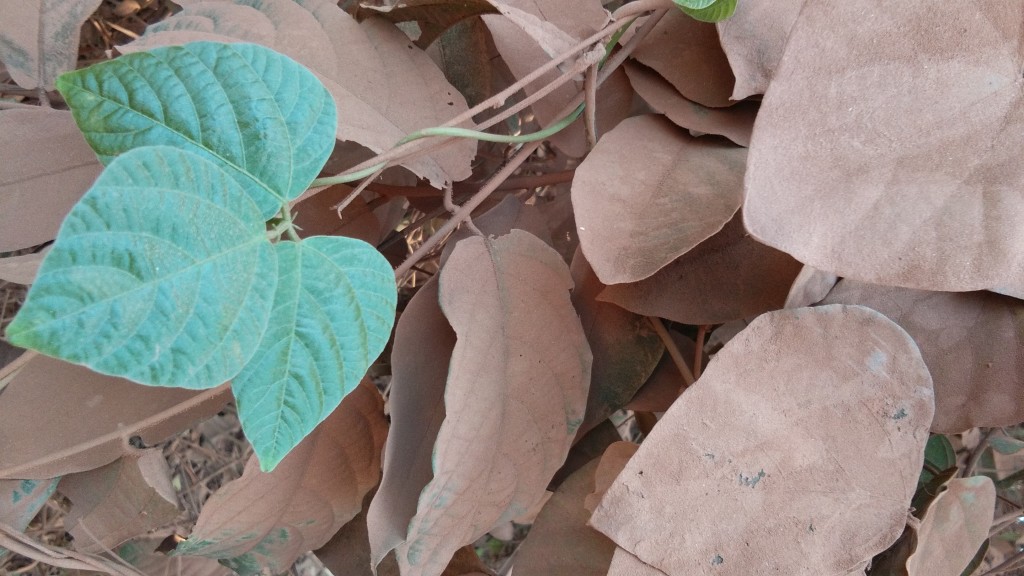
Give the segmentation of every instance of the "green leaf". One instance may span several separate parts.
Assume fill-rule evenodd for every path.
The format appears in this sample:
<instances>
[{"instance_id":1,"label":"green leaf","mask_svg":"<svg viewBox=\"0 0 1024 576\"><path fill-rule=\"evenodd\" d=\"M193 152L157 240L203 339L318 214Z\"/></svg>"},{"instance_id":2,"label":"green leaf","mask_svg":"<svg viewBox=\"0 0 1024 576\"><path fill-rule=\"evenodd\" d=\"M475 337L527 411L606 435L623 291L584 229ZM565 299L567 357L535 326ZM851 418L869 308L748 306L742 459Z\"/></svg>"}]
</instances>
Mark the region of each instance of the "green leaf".
<instances>
[{"instance_id":1,"label":"green leaf","mask_svg":"<svg viewBox=\"0 0 1024 576\"><path fill-rule=\"evenodd\" d=\"M214 164L190 152L161 146L131 150L115 159L67 216L49 254L44 260L24 306L6 330L10 343L90 367L100 373L124 377L146 384L198 389L216 386L236 375L252 356L267 325L276 284L276 255L266 236L265 224L258 208L227 173Z\"/></svg>"},{"instance_id":2,"label":"green leaf","mask_svg":"<svg viewBox=\"0 0 1024 576\"><path fill-rule=\"evenodd\" d=\"M105 164L126 151L142 146L167 145L193 152L218 164L234 178L257 205L265 221L279 211L286 201L298 197L321 169L334 146L337 117L333 99L315 75L288 57L258 45L197 42L130 54L58 77L57 83L86 139Z\"/></svg>"},{"instance_id":3,"label":"green leaf","mask_svg":"<svg viewBox=\"0 0 1024 576\"><path fill-rule=\"evenodd\" d=\"M269 471L296 445L337 407L343 397L357 386L369 366L382 351L390 336L396 304L393 270L385 258L369 244L352 238L319 236L305 239L299 243L286 241L276 244L279 280L269 325L252 362L235 378L232 385L242 425L264 471Z\"/></svg>"},{"instance_id":4,"label":"green leaf","mask_svg":"<svg viewBox=\"0 0 1024 576\"><path fill-rule=\"evenodd\" d=\"M674 0L677 6L685 13L691 17L699 21L711 23L719 22L727 19L732 16L735 11L737 0Z\"/></svg>"},{"instance_id":5,"label":"green leaf","mask_svg":"<svg viewBox=\"0 0 1024 576\"><path fill-rule=\"evenodd\" d=\"M946 436L939 434L931 436L926 444L925 453L925 460L934 467L939 470L944 470L956 465L956 454L952 445Z\"/></svg>"}]
</instances>

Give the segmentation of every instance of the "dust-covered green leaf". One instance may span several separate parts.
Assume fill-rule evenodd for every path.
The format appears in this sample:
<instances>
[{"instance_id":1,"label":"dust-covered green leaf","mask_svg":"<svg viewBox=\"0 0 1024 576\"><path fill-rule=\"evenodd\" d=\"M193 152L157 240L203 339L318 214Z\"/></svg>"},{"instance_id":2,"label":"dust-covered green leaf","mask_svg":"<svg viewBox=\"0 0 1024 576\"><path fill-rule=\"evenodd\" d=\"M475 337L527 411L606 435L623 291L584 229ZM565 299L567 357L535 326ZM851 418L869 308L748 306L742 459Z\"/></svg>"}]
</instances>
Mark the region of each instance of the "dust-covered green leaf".
<instances>
[{"instance_id":1,"label":"dust-covered green leaf","mask_svg":"<svg viewBox=\"0 0 1024 576\"><path fill-rule=\"evenodd\" d=\"M737 0L674 0L677 6L685 13L696 20L704 22L715 23L728 19L736 11Z\"/></svg>"},{"instance_id":2,"label":"dust-covered green leaf","mask_svg":"<svg viewBox=\"0 0 1024 576\"><path fill-rule=\"evenodd\" d=\"M286 56L259 45L197 42L181 46L170 46L127 55L61 76L57 83L87 141L104 163L131 149L142 146L167 145L187 150L216 163L236 180L257 205L265 220L277 212L285 202L298 196L319 172L333 148L337 114L333 99L314 74Z\"/></svg>"},{"instance_id":3,"label":"dust-covered green leaf","mask_svg":"<svg viewBox=\"0 0 1024 576\"><path fill-rule=\"evenodd\" d=\"M43 480L30 480L26 479L8 480L0 480L0 522L20 531L25 529L54 492L60 478L54 478ZM9 552L0 546L0 560Z\"/></svg>"}]
</instances>

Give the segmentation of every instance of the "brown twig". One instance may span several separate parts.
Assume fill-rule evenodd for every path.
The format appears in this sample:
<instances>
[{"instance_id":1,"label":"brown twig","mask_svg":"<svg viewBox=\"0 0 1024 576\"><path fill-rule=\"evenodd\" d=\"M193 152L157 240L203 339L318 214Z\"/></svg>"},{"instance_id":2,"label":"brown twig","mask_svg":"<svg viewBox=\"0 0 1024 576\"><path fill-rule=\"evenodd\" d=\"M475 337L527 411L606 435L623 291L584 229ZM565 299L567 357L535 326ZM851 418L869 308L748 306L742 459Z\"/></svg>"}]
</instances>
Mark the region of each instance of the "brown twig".
<instances>
[{"instance_id":1,"label":"brown twig","mask_svg":"<svg viewBox=\"0 0 1024 576\"><path fill-rule=\"evenodd\" d=\"M695 382L694 375L686 364L682 354L675 342L659 318L651 316L646 317L665 346L668 353L676 366L684 381L683 391Z\"/></svg>"},{"instance_id":2,"label":"brown twig","mask_svg":"<svg viewBox=\"0 0 1024 576\"><path fill-rule=\"evenodd\" d=\"M982 436L977 446L971 452L966 460L964 468L961 472L961 476L965 478L972 476L977 465L981 458L988 443L989 438L994 434L997 428L989 428Z\"/></svg>"},{"instance_id":3,"label":"brown twig","mask_svg":"<svg viewBox=\"0 0 1024 576\"><path fill-rule=\"evenodd\" d=\"M693 364L694 370L693 369L695 380L700 377L702 370L702 362L706 331L709 325L700 325L698 328L696 342L694 360Z\"/></svg>"},{"instance_id":4,"label":"brown twig","mask_svg":"<svg viewBox=\"0 0 1024 576\"><path fill-rule=\"evenodd\" d=\"M52 547L33 540L6 524L0 522L0 546L22 556L51 566L73 570L85 570L120 576L146 576L139 572L130 568L123 567L99 557L61 548Z\"/></svg>"}]
</instances>

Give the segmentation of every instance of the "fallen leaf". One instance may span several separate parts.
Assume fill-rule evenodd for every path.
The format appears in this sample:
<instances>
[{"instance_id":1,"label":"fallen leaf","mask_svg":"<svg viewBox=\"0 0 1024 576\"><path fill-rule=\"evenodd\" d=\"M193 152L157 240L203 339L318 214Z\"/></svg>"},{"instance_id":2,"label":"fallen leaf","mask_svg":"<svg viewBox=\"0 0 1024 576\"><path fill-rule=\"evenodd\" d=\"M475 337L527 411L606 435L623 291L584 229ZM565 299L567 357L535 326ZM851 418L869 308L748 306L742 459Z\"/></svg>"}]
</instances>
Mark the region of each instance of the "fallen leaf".
<instances>
[{"instance_id":1,"label":"fallen leaf","mask_svg":"<svg viewBox=\"0 0 1024 576\"><path fill-rule=\"evenodd\" d=\"M460 242L440 274L440 304L458 337L449 369L445 401L446 416L435 443L433 463L434 477L420 495L416 516L410 521L407 540L396 551L404 575L436 574L458 548L473 541L496 525L524 514L544 493L545 487L564 460L584 413L592 357L581 326L569 299L572 282L566 265L554 250L526 232L517 230L496 239L473 237Z\"/></svg>"},{"instance_id":2,"label":"fallen leaf","mask_svg":"<svg viewBox=\"0 0 1024 576\"><path fill-rule=\"evenodd\" d=\"M379 242L381 235L381 224L362 197L355 198L345 208L340 217L334 207L352 192L352 188L345 185L335 185L295 205L294 222L301 238L320 235L337 235L360 239L375 246Z\"/></svg>"},{"instance_id":3,"label":"fallen leaf","mask_svg":"<svg viewBox=\"0 0 1024 576\"><path fill-rule=\"evenodd\" d=\"M661 116L645 115L625 120L601 139L577 170L572 185L572 202L583 252L602 282L609 284L638 281L648 277L720 230L733 216L743 200L742 183L746 150L713 140L692 138Z\"/></svg>"},{"instance_id":4,"label":"fallen leaf","mask_svg":"<svg viewBox=\"0 0 1024 576\"><path fill-rule=\"evenodd\" d=\"M548 492L553 492L572 474L593 460L600 457L610 445L621 440L621 436L611 419L605 419L585 434L577 434L574 443L562 465L553 477L547 488ZM520 522L516 523L531 523L529 522Z\"/></svg>"},{"instance_id":5,"label":"fallen leaf","mask_svg":"<svg viewBox=\"0 0 1024 576\"><path fill-rule=\"evenodd\" d=\"M37 110L20 109L0 111L0 154L5 160L5 168L0 174L0 253L24 249L52 240L55 236L63 219L100 173L102 166L78 129L70 112L41 108ZM12 7L30 3L16 2Z\"/></svg>"},{"instance_id":6,"label":"fallen leaf","mask_svg":"<svg viewBox=\"0 0 1024 576\"><path fill-rule=\"evenodd\" d=\"M748 317L783 307L792 283L801 269L801 264L786 254L758 242L745 233L741 217L738 213L724 228L647 279L632 283L607 286L598 298L640 314L664 318L687 324L717 324Z\"/></svg>"},{"instance_id":7,"label":"fallen leaf","mask_svg":"<svg viewBox=\"0 0 1024 576\"><path fill-rule=\"evenodd\" d=\"M420 32L420 36L414 40L419 48L426 49L448 29L466 19L479 15L497 13L498 9L492 3L485 0L462 0L455 2L448 0L403 0L393 3L389 2L383 6L370 5L366 2L362 2L355 7L355 16L358 21L374 15L379 16L393 23L408 22L415 22Z\"/></svg>"},{"instance_id":8,"label":"fallen leaf","mask_svg":"<svg viewBox=\"0 0 1024 576\"><path fill-rule=\"evenodd\" d=\"M946 488L929 507L918 530L918 541L916 550L908 559L906 567L909 576L959 576L968 565L983 542L988 541L996 499L996 491L991 479L984 476L969 477L950 480Z\"/></svg>"},{"instance_id":9,"label":"fallen leaf","mask_svg":"<svg viewBox=\"0 0 1024 576\"><path fill-rule=\"evenodd\" d=\"M873 285L843 278L822 302L828 304L859 304L877 310L904 328L914 338L934 380L936 409L931 431L938 433L959 433L973 427L995 427L1013 425L1024 420L1024 398L1020 390L1024 372L1024 301L988 292L953 293L924 291Z\"/></svg>"},{"instance_id":10,"label":"fallen leaf","mask_svg":"<svg viewBox=\"0 0 1024 576\"><path fill-rule=\"evenodd\" d=\"M144 574L151 576L234 576L234 572L212 559L199 557L173 557L157 551L157 547L162 542L163 538L142 538L129 541L117 548L116 552L118 556Z\"/></svg>"},{"instance_id":11,"label":"fallen leaf","mask_svg":"<svg viewBox=\"0 0 1024 576\"><path fill-rule=\"evenodd\" d=\"M584 498L593 490L594 474L598 466L598 460L593 460L574 473L558 488L541 511L526 538L515 551L513 569L516 576L606 576L615 546L609 539L587 525L590 513L583 505Z\"/></svg>"},{"instance_id":12,"label":"fallen leaf","mask_svg":"<svg viewBox=\"0 0 1024 576\"><path fill-rule=\"evenodd\" d=\"M41 87L52 91L57 75L75 69L78 59L80 29L89 16L100 6L102 0L25 0L5 3L3 17L0 21L0 57L14 82L25 88Z\"/></svg>"},{"instance_id":13,"label":"fallen leaf","mask_svg":"<svg viewBox=\"0 0 1024 576\"><path fill-rule=\"evenodd\" d=\"M590 523L639 559L669 574L841 574L863 567L862 563L893 543L902 531L922 461L933 409L930 377L913 341L903 330L877 312L857 306L831 306L771 312L760 316L716 355L701 377L666 413L604 496Z\"/></svg>"},{"instance_id":14,"label":"fallen leaf","mask_svg":"<svg viewBox=\"0 0 1024 576\"><path fill-rule=\"evenodd\" d=\"M38 252L16 256L0 258L0 280L27 285L32 284L38 271L39 266L49 250L48 248Z\"/></svg>"},{"instance_id":15,"label":"fallen leaf","mask_svg":"<svg viewBox=\"0 0 1024 576\"><path fill-rule=\"evenodd\" d=\"M781 58L791 29L806 0L743 0L738 3L733 16L717 24L721 44L736 79L731 99L741 100L750 96L765 93Z\"/></svg>"},{"instance_id":16,"label":"fallen leaf","mask_svg":"<svg viewBox=\"0 0 1024 576\"><path fill-rule=\"evenodd\" d=\"M495 64L501 60L487 28L480 17L459 21L442 34L425 50L443 72L448 80L466 98L468 106L473 107L511 84L511 74ZM424 0L428 2L444 2L443 6L459 6L443 0ZM487 5L489 9L495 10L487 1L481 0L478 3ZM422 46L422 40L428 32L424 32L416 43Z\"/></svg>"},{"instance_id":17,"label":"fallen leaf","mask_svg":"<svg viewBox=\"0 0 1024 576\"><path fill-rule=\"evenodd\" d=\"M819 302L825 298L839 280L835 275L809 266L803 266L793 282L783 307L788 308L795 308L811 306Z\"/></svg>"},{"instance_id":18,"label":"fallen leaf","mask_svg":"<svg viewBox=\"0 0 1024 576\"><path fill-rule=\"evenodd\" d=\"M964 291L993 288L1024 290L1024 210L1019 197L1024 175L1017 151L1024 147L1024 101L1020 88L1024 49L1024 5L1017 3L878 4L869 0L807 3L793 28L784 55L761 108L750 150L746 183L745 223L752 236L818 269L866 282L929 290ZM966 161L964 150L975 151Z\"/></svg>"},{"instance_id":19,"label":"fallen leaf","mask_svg":"<svg viewBox=\"0 0 1024 576\"><path fill-rule=\"evenodd\" d=\"M578 248L570 267L574 285L572 300L578 314L594 357L585 418L577 434L578 439L626 404L636 393L652 374L665 348L647 319L617 306L596 299L604 287Z\"/></svg>"},{"instance_id":20,"label":"fallen leaf","mask_svg":"<svg viewBox=\"0 0 1024 576\"><path fill-rule=\"evenodd\" d=\"M255 457L249 459L242 477L216 492L205 504L189 539L178 545L175 554L214 557L240 574L256 574L265 569L275 573L287 570L300 554L323 545L347 522L359 513L364 495L376 484L379 477L381 451L388 430L380 395L369 380L364 380L355 390L346 396L336 410L280 462L273 472L262 472Z\"/></svg>"},{"instance_id":21,"label":"fallen leaf","mask_svg":"<svg viewBox=\"0 0 1024 576\"><path fill-rule=\"evenodd\" d=\"M98 468L134 451L128 440L137 435L147 445L155 444L199 421L214 415L230 400L230 389L226 386L200 392L174 388L146 387L126 380L98 374L80 366L39 355L31 358L0 394L0 422L4 423L0 435L0 478L46 478Z\"/></svg>"},{"instance_id":22,"label":"fallen leaf","mask_svg":"<svg viewBox=\"0 0 1024 576\"><path fill-rule=\"evenodd\" d=\"M759 106L757 102L741 102L729 108L708 108L685 98L666 80L648 67L631 62L627 62L624 67L632 86L640 97L644 99L653 110L663 114L678 126L703 134L722 135L740 146L749 146L753 125Z\"/></svg>"},{"instance_id":23,"label":"fallen leaf","mask_svg":"<svg viewBox=\"0 0 1024 576\"><path fill-rule=\"evenodd\" d=\"M664 576L664 573L643 562L628 552L621 548L616 547L612 561L609 567L608 576Z\"/></svg>"},{"instance_id":24,"label":"fallen leaf","mask_svg":"<svg viewBox=\"0 0 1024 576\"><path fill-rule=\"evenodd\" d=\"M64 476L58 490L72 502L72 508L65 518L65 525L74 539L75 549L86 553L101 553L137 536L145 535L149 531L172 523L178 515L178 500L170 479L170 470L159 447L127 454L111 463L96 469Z\"/></svg>"},{"instance_id":25,"label":"fallen leaf","mask_svg":"<svg viewBox=\"0 0 1024 576\"><path fill-rule=\"evenodd\" d=\"M629 441L620 441L609 446L601 457L598 466L594 472L593 491L584 498L584 506L591 514L594 512L604 495L624 468L626 464L637 452L639 445Z\"/></svg>"},{"instance_id":26,"label":"fallen leaf","mask_svg":"<svg viewBox=\"0 0 1024 576\"><path fill-rule=\"evenodd\" d=\"M675 87L678 92L688 99L701 105L711 107L725 107L733 104L730 97L735 81L726 56L722 49L715 24L697 21L679 10L671 9L658 23L632 54L637 61L653 69ZM624 42L631 37L636 28L636 25L623 38Z\"/></svg>"},{"instance_id":27,"label":"fallen leaf","mask_svg":"<svg viewBox=\"0 0 1024 576\"><path fill-rule=\"evenodd\" d=\"M9 526L17 531L24 531L53 493L60 479L59 478L40 480L0 480L0 523ZM0 546L0 560L9 552Z\"/></svg>"},{"instance_id":28,"label":"fallen leaf","mask_svg":"<svg viewBox=\"0 0 1024 576\"><path fill-rule=\"evenodd\" d=\"M509 233L514 229L524 230L549 245L553 244L547 223L540 211L535 205L526 205L520 198L510 195L504 198L495 206L480 216L473 218L473 223L482 234L490 236L501 236ZM475 235L468 227L462 226L454 232L442 251L440 258L442 265L447 261L459 241Z\"/></svg>"}]
</instances>

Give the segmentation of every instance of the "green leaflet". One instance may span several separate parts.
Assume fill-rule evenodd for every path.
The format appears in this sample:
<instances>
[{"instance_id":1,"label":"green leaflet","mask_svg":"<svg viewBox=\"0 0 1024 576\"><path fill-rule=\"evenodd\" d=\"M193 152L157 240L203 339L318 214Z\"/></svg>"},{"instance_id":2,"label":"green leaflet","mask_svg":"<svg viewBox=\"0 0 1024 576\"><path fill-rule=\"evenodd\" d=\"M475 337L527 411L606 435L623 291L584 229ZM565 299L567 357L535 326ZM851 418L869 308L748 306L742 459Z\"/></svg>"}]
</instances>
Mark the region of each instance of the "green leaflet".
<instances>
[{"instance_id":1,"label":"green leaflet","mask_svg":"<svg viewBox=\"0 0 1024 576\"><path fill-rule=\"evenodd\" d=\"M675 4L686 14L695 19L704 22L715 23L728 19L735 12L737 0L674 0Z\"/></svg>"},{"instance_id":2,"label":"green leaflet","mask_svg":"<svg viewBox=\"0 0 1024 576\"><path fill-rule=\"evenodd\" d=\"M164 144L190 151L214 162L234 178L257 205L264 220L276 214L287 201L298 196L321 169L334 146L337 118L333 99L317 78L309 71L287 57L259 45L198 42L185 45L156 48L150 51L130 54L59 77L57 83L87 141L105 164L132 148Z\"/></svg>"},{"instance_id":3,"label":"green leaflet","mask_svg":"<svg viewBox=\"0 0 1024 576\"><path fill-rule=\"evenodd\" d=\"M124 377L146 384L200 389L216 386L233 377L251 357L266 326L276 282L276 256L266 236L265 223L257 207L226 172L195 154L164 146L135 149L115 158L65 219L51 251L43 261L26 303L6 330L11 343L89 367L98 372Z\"/></svg>"},{"instance_id":4,"label":"green leaflet","mask_svg":"<svg viewBox=\"0 0 1024 576\"><path fill-rule=\"evenodd\" d=\"M243 429L254 447L262 470L272 470L282 458L336 408L344 396L356 387L370 365L382 351L389 338L396 306L392 269L384 257L370 245L350 237L310 237L299 243L284 241L275 245L278 265L278 284L269 324L253 360L234 380L232 384Z\"/></svg>"}]
</instances>

